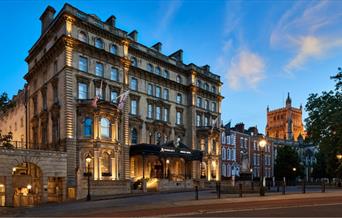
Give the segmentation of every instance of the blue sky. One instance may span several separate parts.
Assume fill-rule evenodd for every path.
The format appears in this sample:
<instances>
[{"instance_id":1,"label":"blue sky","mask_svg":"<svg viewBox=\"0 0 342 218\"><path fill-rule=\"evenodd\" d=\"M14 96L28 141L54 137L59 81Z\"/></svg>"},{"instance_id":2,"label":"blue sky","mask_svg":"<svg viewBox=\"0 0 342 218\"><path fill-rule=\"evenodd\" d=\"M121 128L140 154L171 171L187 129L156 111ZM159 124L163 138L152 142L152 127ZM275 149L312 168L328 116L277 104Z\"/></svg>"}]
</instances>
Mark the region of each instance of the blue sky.
<instances>
[{"instance_id":1,"label":"blue sky","mask_svg":"<svg viewBox=\"0 0 342 218\"><path fill-rule=\"evenodd\" d=\"M266 120L266 108L268 104L271 109L283 106L287 93L290 92L294 106L305 105L309 93L315 93L334 88L329 76L337 72L337 67L342 66L342 30L341 26L342 14L342 1L221 1L215 0L131 1L85 0L83 1L67 1L71 4L87 13L98 15L102 20L106 20L112 14L116 16L118 27L129 32L135 29L139 32L138 41L148 46L152 45L159 41L163 43L162 53L169 54L181 48L184 52L184 59L186 63L192 62L200 66L210 64L212 72L220 75L224 84L222 93L224 97L222 116L225 123L232 119L232 123L243 122L248 126L258 126L260 132L264 132ZM1 69L0 92L7 91L11 97L24 83L23 76L27 71L27 66L24 60L30 48L39 37L41 25L38 19L48 4L58 11L63 7L64 1L2 0L0 6L1 37L2 41L0 59Z\"/></svg>"}]
</instances>

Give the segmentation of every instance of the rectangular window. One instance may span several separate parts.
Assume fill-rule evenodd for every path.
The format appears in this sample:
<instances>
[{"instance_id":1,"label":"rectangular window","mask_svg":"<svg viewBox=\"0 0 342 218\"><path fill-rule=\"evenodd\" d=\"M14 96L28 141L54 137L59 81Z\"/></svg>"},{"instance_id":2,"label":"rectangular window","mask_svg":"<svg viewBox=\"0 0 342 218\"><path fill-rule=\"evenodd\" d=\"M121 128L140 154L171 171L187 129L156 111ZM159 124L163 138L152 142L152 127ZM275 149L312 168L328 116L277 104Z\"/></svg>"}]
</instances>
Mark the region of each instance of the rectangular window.
<instances>
[{"instance_id":1,"label":"rectangular window","mask_svg":"<svg viewBox=\"0 0 342 218\"><path fill-rule=\"evenodd\" d=\"M88 97L88 85L84 83L80 83L82 82L78 83L78 98L81 99L87 99Z\"/></svg>"},{"instance_id":2,"label":"rectangular window","mask_svg":"<svg viewBox=\"0 0 342 218\"><path fill-rule=\"evenodd\" d=\"M104 97L102 93L102 89L100 87L96 87L95 90L95 95L99 97L100 99L104 99Z\"/></svg>"},{"instance_id":3,"label":"rectangular window","mask_svg":"<svg viewBox=\"0 0 342 218\"><path fill-rule=\"evenodd\" d=\"M176 103L181 104L182 102L182 96L179 92L176 97Z\"/></svg>"},{"instance_id":4,"label":"rectangular window","mask_svg":"<svg viewBox=\"0 0 342 218\"><path fill-rule=\"evenodd\" d=\"M153 85L152 84L148 84L147 90L147 94L151 96L153 96Z\"/></svg>"},{"instance_id":5,"label":"rectangular window","mask_svg":"<svg viewBox=\"0 0 342 218\"><path fill-rule=\"evenodd\" d=\"M158 106L156 108L156 120L161 120L161 108L162 107Z\"/></svg>"},{"instance_id":6,"label":"rectangular window","mask_svg":"<svg viewBox=\"0 0 342 218\"><path fill-rule=\"evenodd\" d=\"M202 105L202 99L199 97L197 97L196 105L197 107L201 107Z\"/></svg>"},{"instance_id":7,"label":"rectangular window","mask_svg":"<svg viewBox=\"0 0 342 218\"><path fill-rule=\"evenodd\" d=\"M132 90L133 90L137 91L138 89L138 80L135 78L131 78L130 86Z\"/></svg>"},{"instance_id":8,"label":"rectangular window","mask_svg":"<svg viewBox=\"0 0 342 218\"><path fill-rule=\"evenodd\" d=\"M206 115L204 118L204 126L209 126L209 119Z\"/></svg>"},{"instance_id":9,"label":"rectangular window","mask_svg":"<svg viewBox=\"0 0 342 218\"><path fill-rule=\"evenodd\" d=\"M148 106L147 111L148 109L147 113L147 117L151 119L153 118L153 108L152 104L148 104Z\"/></svg>"},{"instance_id":10,"label":"rectangular window","mask_svg":"<svg viewBox=\"0 0 342 218\"><path fill-rule=\"evenodd\" d=\"M196 116L196 126L201 126L201 117L198 113Z\"/></svg>"},{"instance_id":11,"label":"rectangular window","mask_svg":"<svg viewBox=\"0 0 342 218\"><path fill-rule=\"evenodd\" d=\"M103 77L104 73L104 67L102 63L97 62L96 64L95 71L96 75L99 76Z\"/></svg>"},{"instance_id":12,"label":"rectangular window","mask_svg":"<svg viewBox=\"0 0 342 218\"><path fill-rule=\"evenodd\" d=\"M156 87L156 97L160 98L161 96L161 87L157 86Z\"/></svg>"},{"instance_id":13,"label":"rectangular window","mask_svg":"<svg viewBox=\"0 0 342 218\"><path fill-rule=\"evenodd\" d=\"M58 103L58 85L56 84L54 85L53 86L53 101L54 103Z\"/></svg>"},{"instance_id":14,"label":"rectangular window","mask_svg":"<svg viewBox=\"0 0 342 218\"><path fill-rule=\"evenodd\" d=\"M88 59L84 57L80 56L79 59L79 70L81 71L88 72Z\"/></svg>"},{"instance_id":15,"label":"rectangular window","mask_svg":"<svg viewBox=\"0 0 342 218\"><path fill-rule=\"evenodd\" d=\"M205 109L208 110L209 110L209 101L207 100L205 100Z\"/></svg>"},{"instance_id":16,"label":"rectangular window","mask_svg":"<svg viewBox=\"0 0 342 218\"><path fill-rule=\"evenodd\" d=\"M168 122L169 118L169 109L168 108L164 108L164 114L163 115L164 119L162 119L166 122Z\"/></svg>"},{"instance_id":17,"label":"rectangular window","mask_svg":"<svg viewBox=\"0 0 342 218\"><path fill-rule=\"evenodd\" d=\"M118 69L113 67L111 69L111 80L116 81L120 80L117 78L119 78Z\"/></svg>"},{"instance_id":18,"label":"rectangular window","mask_svg":"<svg viewBox=\"0 0 342 218\"><path fill-rule=\"evenodd\" d=\"M117 103L117 100L118 92L114 91L111 91L111 102L116 103Z\"/></svg>"},{"instance_id":19,"label":"rectangular window","mask_svg":"<svg viewBox=\"0 0 342 218\"><path fill-rule=\"evenodd\" d=\"M212 111L215 112L216 112L216 103L214 102L212 102Z\"/></svg>"},{"instance_id":20,"label":"rectangular window","mask_svg":"<svg viewBox=\"0 0 342 218\"><path fill-rule=\"evenodd\" d=\"M177 111L176 114L176 124L178 125L182 124L182 113L179 111Z\"/></svg>"},{"instance_id":21,"label":"rectangular window","mask_svg":"<svg viewBox=\"0 0 342 218\"><path fill-rule=\"evenodd\" d=\"M133 115L137 115L137 101L135 100L131 100L131 114Z\"/></svg>"},{"instance_id":22,"label":"rectangular window","mask_svg":"<svg viewBox=\"0 0 342 218\"><path fill-rule=\"evenodd\" d=\"M163 99L168 100L169 98L169 90L168 89L164 89L163 92Z\"/></svg>"}]
</instances>

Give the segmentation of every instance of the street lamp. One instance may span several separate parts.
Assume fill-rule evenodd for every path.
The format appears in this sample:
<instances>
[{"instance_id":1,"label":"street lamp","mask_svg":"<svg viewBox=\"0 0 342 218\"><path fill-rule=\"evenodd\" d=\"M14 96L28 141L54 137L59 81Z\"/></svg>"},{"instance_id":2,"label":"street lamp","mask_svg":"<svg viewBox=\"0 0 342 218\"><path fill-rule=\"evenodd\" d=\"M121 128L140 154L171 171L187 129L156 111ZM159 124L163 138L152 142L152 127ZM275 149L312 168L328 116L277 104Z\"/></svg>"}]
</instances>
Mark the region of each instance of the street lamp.
<instances>
[{"instance_id":1,"label":"street lamp","mask_svg":"<svg viewBox=\"0 0 342 218\"><path fill-rule=\"evenodd\" d=\"M87 172L88 182L87 184L88 192L86 200L89 201L91 200L90 191L90 163L92 159L90 155L88 154L86 158L87 168Z\"/></svg>"},{"instance_id":2,"label":"street lamp","mask_svg":"<svg viewBox=\"0 0 342 218\"><path fill-rule=\"evenodd\" d=\"M337 154L336 157L339 161L342 159L342 154Z\"/></svg>"},{"instance_id":3,"label":"street lamp","mask_svg":"<svg viewBox=\"0 0 342 218\"><path fill-rule=\"evenodd\" d=\"M261 139L259 142L259 145L261 153L261 168L260 185L260 196L264 196L265 195L264 184L263 185L264 177L264 149L267 143L265 139Z\"/></svg>"},{"instance_id":4,"label":"street lamp","mask_svg":"<svg viewBox=\"0 0 342 218\"><path fill-rule=\"evenodd\" d=\"M169 165L170 161L168 158L166 161L166 178L169 178Z\"/></svg>"}]
</instances>

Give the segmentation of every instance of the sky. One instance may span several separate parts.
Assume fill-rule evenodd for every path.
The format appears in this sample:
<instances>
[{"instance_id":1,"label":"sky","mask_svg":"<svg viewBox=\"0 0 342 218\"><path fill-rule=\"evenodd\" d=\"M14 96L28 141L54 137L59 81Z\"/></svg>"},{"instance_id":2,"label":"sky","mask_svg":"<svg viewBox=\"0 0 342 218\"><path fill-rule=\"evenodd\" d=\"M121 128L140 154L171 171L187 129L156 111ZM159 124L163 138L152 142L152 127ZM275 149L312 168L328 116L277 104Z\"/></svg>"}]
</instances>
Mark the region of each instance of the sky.
<instances>
[{"instance_id":1,"label":"sky","mask_svg":"<svg viewBox=\"0 0 342 218\"><path fill-rule=\"evenodd\" d=\"M163 42L162 53L168 55L179 49L184 49L184 63L194 63L199 66L209 64L212 72L221 76L223 84L222 91L224 98L222 105L222 118L225 124L230 121L234 124L242 121L247 126L257 126L260 132L264 132L266 121L266 109L269 104L271 110L284 106L287 93L290 92L293 106L298 107L305 104L310 93L319 93L325 90L333 89L334 83L328 78L337 72L337 68L342 66L342 30L341 26L342 16L342 1L272 1L268 0L258 1L178 0L145 1L141 0L130 1L92 0L72 1L67 2L88 14L95 14L104 21L111 15L115 15L117 27L128 32L136 29L139 33L137 41L149 47L158 42ZM58 12L66 2L59 0L52 1L38 0L0 0L1 39L0 68L0 93L6 92L11 96L17 93L18 89L22 88L25 82L23 78L28 68L25 59L30 49L39 37L41 30L40 16L47 6L51 5ZM303 119L308 114L304 110Z\"/></svg>"}]
</instances>

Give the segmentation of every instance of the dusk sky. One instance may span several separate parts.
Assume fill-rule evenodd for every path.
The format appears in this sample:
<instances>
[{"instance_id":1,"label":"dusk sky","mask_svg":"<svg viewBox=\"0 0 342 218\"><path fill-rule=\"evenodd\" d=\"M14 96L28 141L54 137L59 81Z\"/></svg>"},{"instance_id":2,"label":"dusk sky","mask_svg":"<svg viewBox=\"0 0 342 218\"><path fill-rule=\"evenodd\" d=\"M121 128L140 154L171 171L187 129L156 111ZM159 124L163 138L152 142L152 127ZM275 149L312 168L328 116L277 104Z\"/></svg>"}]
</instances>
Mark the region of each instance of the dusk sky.
<instances>
[{"instance_id":1,"label":"dusk sky","mask_svg":"<svg viewBox=\"0 0 342 218\"><path fill-rule=\"evenodd\" d=\"M115 15L117 19L117 27L129 32L135 29L139 32L138 41L149 47L159 41L163 44L162 52L168 55L179 49L184 49L184 63L194 63L200 66L209 64L213 73L220 75L224 84L222 94L225 98L222 105L222 118L225 123L231 120L233 124L243 122L248 126L257 126L260 132L264 132L266 121L266 107L273 109L283 106L288 91L291 93L293 105L299 107L301 103L305 105L308 94L332 89L334 84L328 77L337 72L337 67L341 66L342 54L342 1L219 1L215 0L153 1L131 1L85 0L83 1L67 1L72 5L89 14L95 14L104 21L111 15ZM28 0L16 1L2 0L0 4L1 40L0 76L0 93L5 91L12 97L24 84L23 76L28 70L25 60L29 50L39 37L41 30L40 16L47 6L51 5L58 12L65 2L61 1L38 1Z\"/></svg>"}]
</instances>

